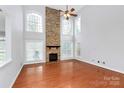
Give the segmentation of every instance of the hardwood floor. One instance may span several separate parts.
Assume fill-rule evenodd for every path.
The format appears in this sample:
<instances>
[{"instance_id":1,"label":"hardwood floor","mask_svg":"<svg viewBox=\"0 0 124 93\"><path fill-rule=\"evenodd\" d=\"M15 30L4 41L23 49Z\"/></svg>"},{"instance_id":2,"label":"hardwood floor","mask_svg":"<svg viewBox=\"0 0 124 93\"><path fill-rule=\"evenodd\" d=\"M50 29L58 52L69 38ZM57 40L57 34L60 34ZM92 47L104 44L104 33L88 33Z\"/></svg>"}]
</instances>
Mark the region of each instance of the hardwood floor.
<instances>
[{"instance_id":1,"label":"hardwood floor","mask_svg":"<svg viewBox=\"0 0 124 93\"><path fill-rule=\"evenodd\" d=\"M15 83L13 86L13 88L90 88L111 88L124 88L124 74L123 74L106 69L82 62L75 60L69 60L67 61L62 61L55 63L41 64L25 65L22 70Z\"/></svg>"}]
</instances>

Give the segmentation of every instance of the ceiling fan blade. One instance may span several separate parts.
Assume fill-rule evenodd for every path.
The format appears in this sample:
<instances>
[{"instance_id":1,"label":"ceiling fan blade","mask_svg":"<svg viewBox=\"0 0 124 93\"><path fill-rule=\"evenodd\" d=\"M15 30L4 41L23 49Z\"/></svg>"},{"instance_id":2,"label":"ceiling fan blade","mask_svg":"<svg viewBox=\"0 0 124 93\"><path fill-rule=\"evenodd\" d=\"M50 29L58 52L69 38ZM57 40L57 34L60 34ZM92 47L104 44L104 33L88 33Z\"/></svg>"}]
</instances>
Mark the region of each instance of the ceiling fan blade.
<instances>
[{"instance_id":1,"label":"ceiling fan blade","mask_svg":"<svg viewBox=\"0 0 124 93\"><path fill-rule=\"evenodd\" d=\"M75 17L79 15L75 14L70 14L71 16L75 16Z\"/></svg>"},{"instance_id":2,"label":"ceiling fan blade","mask_svg":"<svg viewBox=\"0 0 124 93\"><path fill-rule=\"evenodd\" d=\"M74 7L73 9L72 7L70 11L72 12L75 11Z\"/></svg>"}]
</instances>

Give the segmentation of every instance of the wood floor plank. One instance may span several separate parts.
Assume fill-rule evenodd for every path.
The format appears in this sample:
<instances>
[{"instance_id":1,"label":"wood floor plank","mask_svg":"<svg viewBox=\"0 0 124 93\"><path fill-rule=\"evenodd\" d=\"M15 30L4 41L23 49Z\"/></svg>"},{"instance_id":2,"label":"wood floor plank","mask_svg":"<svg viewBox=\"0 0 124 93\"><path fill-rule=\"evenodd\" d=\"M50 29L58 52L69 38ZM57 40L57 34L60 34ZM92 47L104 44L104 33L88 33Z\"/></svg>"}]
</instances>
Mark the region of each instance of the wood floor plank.
<instances>
[{"instance_id":1,"label":"wood floor plank","mask_svg":"<svg viewBox=\"0 0 124 93\"><path fill-rule=\"evenodd\" d=\"M13 88L124 88L124 74L123 74L106 69L82 62L81 62L77 60L69 60L65 61L61 61L56 63L42 64L25 65L22 70L15 83L13 86Z\"/></svg>"}]
</instances>

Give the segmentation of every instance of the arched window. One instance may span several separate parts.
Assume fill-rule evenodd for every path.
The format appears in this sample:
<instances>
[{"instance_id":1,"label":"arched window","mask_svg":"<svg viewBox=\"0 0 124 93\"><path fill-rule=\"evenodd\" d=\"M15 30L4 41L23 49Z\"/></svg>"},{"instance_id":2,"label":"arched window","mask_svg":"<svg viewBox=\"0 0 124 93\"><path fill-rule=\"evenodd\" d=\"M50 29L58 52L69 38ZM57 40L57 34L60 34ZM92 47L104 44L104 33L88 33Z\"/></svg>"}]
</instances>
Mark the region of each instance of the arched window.
<instances>
[{"instance_id":1,"label":"arched window","mask_svg":"<svg viewBox=\"0 0 124 93\"><path fill-rule=\"evenodd\" d=\"M26 20L27 18L26 22L27 20L26 27L26 31L35 32L43 32L42 29L42 17L40 15L33 13L29 13L28 15L27 13L27 17Z\"/></svg>"}]
</instances>

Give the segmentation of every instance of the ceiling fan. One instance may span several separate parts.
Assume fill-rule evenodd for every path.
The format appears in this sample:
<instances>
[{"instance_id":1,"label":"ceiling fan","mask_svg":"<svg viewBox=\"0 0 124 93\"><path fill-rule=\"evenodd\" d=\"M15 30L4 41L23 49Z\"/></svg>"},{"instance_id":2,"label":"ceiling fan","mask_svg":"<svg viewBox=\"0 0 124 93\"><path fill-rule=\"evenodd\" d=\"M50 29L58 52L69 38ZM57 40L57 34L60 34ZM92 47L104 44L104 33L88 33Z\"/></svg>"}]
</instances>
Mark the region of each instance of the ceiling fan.
<instances>
[{"instance_id":1,"label":"ceiling fan","mask_svg":"<svg viewBox=\"0 0 124 93\"><path fill-rule=\"evenodd\" d=\"M66 9L65 11L61 10L58 11L60 11L60 15L65 17L67 21L68 20L69 20L70 15L71 16L76 17L77 15L74 8L71 8L70 11L67 4Z\"/></svg>"}]
</instances>

